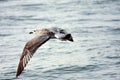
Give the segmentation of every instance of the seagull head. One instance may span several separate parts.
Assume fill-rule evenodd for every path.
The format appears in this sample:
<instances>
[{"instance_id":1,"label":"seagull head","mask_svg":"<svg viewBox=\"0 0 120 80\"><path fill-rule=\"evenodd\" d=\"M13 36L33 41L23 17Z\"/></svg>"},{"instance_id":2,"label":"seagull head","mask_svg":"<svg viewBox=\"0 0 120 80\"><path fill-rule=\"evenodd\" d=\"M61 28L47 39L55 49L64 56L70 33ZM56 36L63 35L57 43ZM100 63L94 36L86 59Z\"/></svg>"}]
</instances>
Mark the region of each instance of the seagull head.
<instances>
[{"instance_id":1,"label":"seagull head","mask_svg":"<svg viewBox=\"0 0 120 80\"><path fill-rule=\"evenodd\" d=\"M73 39L71 34L66 32L65 30L60 28L54 27L55 28L51 28L51 30L54 34L54 37L63 41L67 41L66 40L73 42Z\"/></svg>"}]
</instances>

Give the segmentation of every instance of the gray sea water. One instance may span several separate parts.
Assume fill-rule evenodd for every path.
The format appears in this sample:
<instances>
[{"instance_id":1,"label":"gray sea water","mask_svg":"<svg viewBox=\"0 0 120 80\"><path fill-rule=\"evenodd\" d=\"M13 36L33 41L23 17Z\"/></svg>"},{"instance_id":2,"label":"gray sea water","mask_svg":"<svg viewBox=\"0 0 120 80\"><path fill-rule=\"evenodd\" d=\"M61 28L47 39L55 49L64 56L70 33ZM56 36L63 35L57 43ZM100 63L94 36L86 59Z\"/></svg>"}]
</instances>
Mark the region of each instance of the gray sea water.
<instances>
[{"instance_id":1,"label":"gray sea water","mask_svg":"<svg viewBox=\"0 0 120 80\"><path fill-rule=\"evenodd\" d=\"M120 80L120 0L0 0L0 80ZM51 40L49 41L39 48L21 75L17 78L15 78L17 66L24 46L27 41L31 39L34 35L27 34L31 31L38 28L43 28L54 27L56 26L62 28L71 33L74 39L74 42L64 42L57 40Z\"/></svg>"}]
</instances>

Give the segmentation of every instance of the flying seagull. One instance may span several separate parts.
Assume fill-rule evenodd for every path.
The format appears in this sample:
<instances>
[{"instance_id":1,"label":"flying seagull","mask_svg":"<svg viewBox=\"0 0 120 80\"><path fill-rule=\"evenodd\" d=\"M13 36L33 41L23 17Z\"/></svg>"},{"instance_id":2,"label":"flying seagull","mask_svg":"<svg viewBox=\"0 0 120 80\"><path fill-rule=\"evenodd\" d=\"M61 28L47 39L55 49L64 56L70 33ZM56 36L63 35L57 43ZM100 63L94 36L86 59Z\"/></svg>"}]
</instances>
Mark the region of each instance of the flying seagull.
<instances>
[{"instance_id":1,"label":"flying seagull","mask_svg":"<svg viewBox=\"0 0 120 80\"><path fill-rule=\"evenodd\" d=\"M73 39L70 33L68 33L63 29L55 27L51 27L53 28L48 28L33 30L35 31L29 33L31 34L35 33L37 35L32 39L30 40L26 43L21 56L20 59L17 70L16 77L18 77L22 72L26 66L28 62L33 55L39 47L50 39L58 39L64 41L69 41L73 42Z\"/></svg>"}]
</instances>

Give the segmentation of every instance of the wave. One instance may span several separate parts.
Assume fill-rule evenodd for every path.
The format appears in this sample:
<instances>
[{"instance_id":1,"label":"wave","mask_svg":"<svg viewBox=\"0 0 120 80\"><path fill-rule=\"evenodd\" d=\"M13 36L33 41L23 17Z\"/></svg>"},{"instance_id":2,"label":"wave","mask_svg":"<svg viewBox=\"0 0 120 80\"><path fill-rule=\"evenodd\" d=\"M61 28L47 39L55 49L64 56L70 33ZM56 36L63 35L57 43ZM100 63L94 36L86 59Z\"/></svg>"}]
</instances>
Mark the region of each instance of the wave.
<instances>
[{"instance_id":1,"label":"wave","mask_svg":"<svg viewBox=\"0 0 120 80\"><path fill-rule=\"evenodd\" d=\"M44 73L48 73L59 74L63 74L76 73L88 71L89 73L89 71L93 71L100 70L100 69L99 65L89 65L83 66L79 66L75 65L77 66L70 66L60 67L53 69L45 71L44 72Z\"/></svg>"}]
</instances>

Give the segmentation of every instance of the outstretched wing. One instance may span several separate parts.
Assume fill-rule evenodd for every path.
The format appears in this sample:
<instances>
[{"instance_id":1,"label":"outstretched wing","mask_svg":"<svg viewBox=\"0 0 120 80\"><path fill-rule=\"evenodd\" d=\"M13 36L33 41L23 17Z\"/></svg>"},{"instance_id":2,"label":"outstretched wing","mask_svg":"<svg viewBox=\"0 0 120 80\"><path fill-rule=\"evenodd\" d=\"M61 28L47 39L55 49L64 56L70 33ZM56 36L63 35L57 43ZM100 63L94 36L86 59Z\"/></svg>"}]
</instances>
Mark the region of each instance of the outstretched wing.
<instances>
[{"instance_id":1,"label":"outstretched wing","mask_svg":"<svg viewBox=\"0 0 120 80\"><path fill-rule=\"evenodd\" d=\"M30 59L30 57L31 59L33 55L38 48L43 44L50 39L50 36L46 35L39 35L37 36L26 43L25 47L24 48L19 62L17 71L16 76L17 77L21 74L27 64Z\"/></svg>"}]
</instances>

